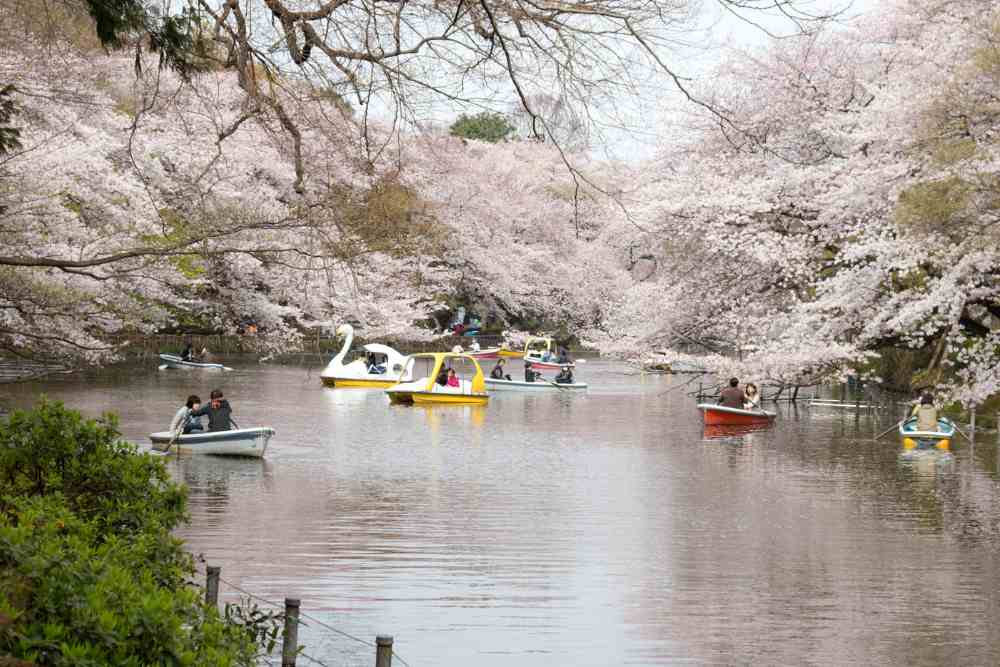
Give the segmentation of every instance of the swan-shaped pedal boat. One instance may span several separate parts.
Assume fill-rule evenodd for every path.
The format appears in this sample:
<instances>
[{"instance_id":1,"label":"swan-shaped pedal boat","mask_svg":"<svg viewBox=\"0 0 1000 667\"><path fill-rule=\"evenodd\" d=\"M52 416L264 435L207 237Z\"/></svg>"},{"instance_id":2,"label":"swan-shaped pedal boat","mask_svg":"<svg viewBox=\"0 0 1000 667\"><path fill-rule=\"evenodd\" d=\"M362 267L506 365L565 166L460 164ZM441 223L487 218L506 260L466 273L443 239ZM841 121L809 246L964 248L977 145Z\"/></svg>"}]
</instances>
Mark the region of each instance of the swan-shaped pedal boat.
<instances>
[{"instance_id":1,"label":"swan-shaped pedal boat","mask_svg":"<svg viewBox=\"0 0 1000 667\"><path fill-rule=\"evenodd\" d=\"M408 381L411 376L404 371L405 356L389 346L374 343L362 346L366 353L379 361L371 367L365 357L345 364L344 360L350 350L354 337L354 328L348 324L343 324L336 329L336 337L344 337L344 342L339 352L329 363L320 375L323 385L341 388L347 387L364 388L387 388L401 381Z\"/></svg>"}]
</instances>

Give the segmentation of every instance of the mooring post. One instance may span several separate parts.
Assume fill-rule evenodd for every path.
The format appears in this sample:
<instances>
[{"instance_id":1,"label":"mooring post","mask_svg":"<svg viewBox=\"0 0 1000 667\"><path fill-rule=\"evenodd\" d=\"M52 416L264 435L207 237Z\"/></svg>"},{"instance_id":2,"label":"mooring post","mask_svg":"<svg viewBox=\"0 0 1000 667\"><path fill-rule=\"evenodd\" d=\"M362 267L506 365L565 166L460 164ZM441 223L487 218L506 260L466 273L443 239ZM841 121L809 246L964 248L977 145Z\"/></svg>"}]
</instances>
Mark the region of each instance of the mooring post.
<instances>
[{"instance_id":1,"label":"mooring post","mask_svg":"<svg viewBox=\"0 0 1000 667\"><path fill-rule=\"evenodd\" d=\"M391 667L392 657L392 653L393 637L388 635L378 635L376 638L376 667Z\"/></svg>"},{"instance_id":2,"label":"mooring post","mask_svg":"<svg viewBox=\"0 0 1000 667\"><path fill-rule=\"evenodd\" d=\"M697 399L700 402L702 399L703 393L703 385L701 381L699 381Z\"/></svg>"},{"instance_id":3,"label":"mooring post","mask_svg":"<svg viewBox=\"0 0 1000 667\"><path fill-rule=\"evenodd\" d=\"M218 601L219 583L221 570L220 566L207 566L207 572L205 596L205 604L217 609Z\"/></svg>"},{"instance_id":4,"label":"mooring post","mask_svg":"<svg viewBox=\"0 0 1000 667\"><path fill-rule=\"evenodd\" d=\"M282 658L281 667L295 667L298 650L297 636L297 632L299 620L299 615L300 599L285 598L285 609L284 628L282 646Z\"/></svg>"},{"instance_id":5,"label":"mooring post","mask_svg":"<svg viewBox=\"0 0 1000 667\"><path fill-rule=\"evenodd\" d=\"M970 420L970 440L974 441L976 429L976 410L974 407L971 409Z\"/></svg>"}]
</instances>

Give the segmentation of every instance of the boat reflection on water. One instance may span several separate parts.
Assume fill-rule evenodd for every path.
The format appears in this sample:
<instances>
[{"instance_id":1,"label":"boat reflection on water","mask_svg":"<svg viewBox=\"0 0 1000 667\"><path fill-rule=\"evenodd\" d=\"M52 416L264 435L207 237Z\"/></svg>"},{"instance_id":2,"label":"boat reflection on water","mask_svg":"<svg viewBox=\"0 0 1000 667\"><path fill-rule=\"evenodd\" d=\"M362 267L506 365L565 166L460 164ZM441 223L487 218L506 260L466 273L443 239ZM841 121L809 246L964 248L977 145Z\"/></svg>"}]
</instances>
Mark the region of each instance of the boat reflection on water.
<instances>
[{"instance_id":1,"label":"boat reflection on water","mask_svg":"<svg viewBox=\"0 0 1000 667\"><path fill-rule=\"evenodd\" d=\"M710 440L724 439L738 437L752 433L767 430L771 427L771 423L766 422L757 424L732 425L722 424L704 424L703 439Z\"/></svg>"},{"instance_id":2,"label":"boat reflection on water","mask_svg":"<svg viewBox=\"0 0 1000 667\"><path fill-rule=\"evenodd\" d=\"M930 448L909 448L905 447L899 452L898 459L901 464L912 468L919 472L930 472L950 467L955 461L955 457L948 449Z\"/></svg>"}]
</instances>

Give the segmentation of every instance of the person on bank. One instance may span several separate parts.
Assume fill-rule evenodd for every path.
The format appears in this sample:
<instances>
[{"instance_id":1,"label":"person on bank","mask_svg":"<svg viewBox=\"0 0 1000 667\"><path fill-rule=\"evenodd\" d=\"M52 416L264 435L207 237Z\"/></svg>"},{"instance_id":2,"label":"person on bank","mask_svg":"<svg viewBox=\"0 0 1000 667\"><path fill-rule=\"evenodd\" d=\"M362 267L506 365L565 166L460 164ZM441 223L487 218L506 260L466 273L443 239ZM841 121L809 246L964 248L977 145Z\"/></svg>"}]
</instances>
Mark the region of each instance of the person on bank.
<instances>
[{"instance_id":1,"label":"person on bank","mask_svg":"<svg viewBox=\"0 0 1000 667\"><path fill-rule=\"evenodd\" d=\"M538 372L534 371L532 366L530 362L525 362L525 367L524 371L525 375L525 382L535 382L540 375Z\"/></svg>"},{"instance_id":2,"label":"person on bank","mask_svg":"<svg viewBox=\"0 0 1000 667\"><path fill-rule=\"evenodd\" d=\"M929 392L925 392L921 397L919 404L915 406L912 412L912 416L917 418L917 430L920 431L938 432L938 411L934 403L934 398Z\"/></svg>"},{"instance_id":3,"label":"person on bank","mask_svg":"<svg viewBox=\"0 0 1000 667\"><path fill-rule=\"evenodd\" d=\"M725 407L739 409L743 409L744 397L744 393L739 387L739 380L734 377L729 380L728 386L721 391L719 404Z\"/></svg>"},{"instance_id":4,"label":"person on bank","mask_svg":"<svg viewBox=\"0 0 1000 667\"><path fill-rule=\"evenodd\" d=\"M745 387L743 399L743 408L749 410L755 410L760 409L761 397L756 385L753 383L747 383Z\"/></svg>"},{"instance_id":5,"label":"person on bank","mask_svg":"<svg viewBox=\"0 0 1000 667\"><path fill-rule=\"evenodd\" d=\"M195 431L203 431L204 428L199 417L193 416L193 412L199 409L201 403L200 398L196 395L190 395L187 400L185 405L180 408L174 416L170 425L170 432L176 434L189 434Z\"/></svg>"},{"instance_id":6,"label":"person on bank","mask_svg":"<svg viewBox=\"0 0 1000 667\"><path fill-rule=\"evenodd\" d=\"M199 417L205 415L209 417L208 431L213 432L230 430L233 423L231 418L232 410L230 405L223 395L221 390L216 389L211 392L210 397L210 402L199 409L191 411L192 417Z\"/></svg>"},{"instance_id":7,"label":"person on bank","mask_svg":"<svg viewBox=\"0 0 1000 667\"><path fill-rule=\"evenodd\" d=\"M505 360L501 357L491 371L491 378L501 380L511 380L510 375L504 373Z\"/></svg>"},{"instance_id":8,"label":"person on bank","mask_svg":"<svg viewBox=\"0 0 1000 667\"><path fill-rule=\"evenodd\" d=\"M571 368L567 365L562 367L560 371L555 378L555 382L559 384L573 384L574 380L573 375Z\"/></svg>"}]
</instances>

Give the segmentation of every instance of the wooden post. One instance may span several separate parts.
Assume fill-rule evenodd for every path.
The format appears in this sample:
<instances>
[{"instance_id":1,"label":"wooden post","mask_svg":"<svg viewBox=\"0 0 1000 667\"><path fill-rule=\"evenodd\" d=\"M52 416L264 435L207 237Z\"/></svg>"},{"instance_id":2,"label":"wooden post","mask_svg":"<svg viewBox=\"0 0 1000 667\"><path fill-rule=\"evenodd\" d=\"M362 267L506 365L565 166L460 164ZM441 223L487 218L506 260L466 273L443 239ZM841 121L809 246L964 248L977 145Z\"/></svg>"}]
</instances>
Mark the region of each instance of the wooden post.
<instances>
[{"instance_id":1,"label":"wooden post","mask_svg":"<svg viewBox=\"0 0 1000 667\"><path fill-rule=\"evenodd\" d=\"M217 566L207 566L207 574L205 596L205 604L217 609L218 601L219 583L221 568Z\"/></svg>"},{"instance_id":2,"label":"wooden post","mask_svg":"<svg viewBox=\"0 0 1000 667\"><path fill-rule=\"evenodd\" d=\"M386 635L378 635L376 638L376 667L391 667L392 657L392 653L393 637Z\"/></svg>"},{"instance_id":3,"label":"wooden post","mask_svg":"<svg viewBox=\"0 0 1000 667\"><path fill-rule=\"evenodd\" d=\"M285 610L284 627L282 647L282 658L281 667L295 667L298 650L297 637L297 632L299 620L299 615L300 599L285 598Z\"/></svg>"},{"instance_id":4,"label":"wooden post","mask_svg":"<svg viewBox=\"0 0 1000 667\"><path fill-rule=\"evenodd\" d=\"M971 411L970 430L970 440L974 441L976 429L976 409L972 407Z\"/></svg>"},{"instance_id":5,"label":"wooden post","mask_svg":"<svg viewBox=\"0 0 1000 667\"><path fill-rule=\"evenodd\" d=\"M702 402L703 389L703 385L701 381L699 381L697 398L698 402Z\"/></svg>"}]
</instances>

